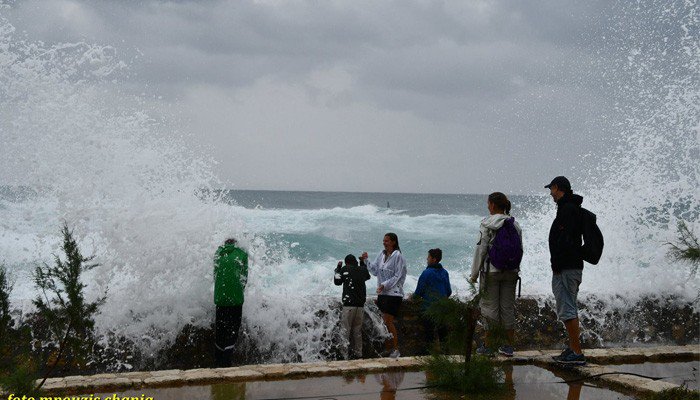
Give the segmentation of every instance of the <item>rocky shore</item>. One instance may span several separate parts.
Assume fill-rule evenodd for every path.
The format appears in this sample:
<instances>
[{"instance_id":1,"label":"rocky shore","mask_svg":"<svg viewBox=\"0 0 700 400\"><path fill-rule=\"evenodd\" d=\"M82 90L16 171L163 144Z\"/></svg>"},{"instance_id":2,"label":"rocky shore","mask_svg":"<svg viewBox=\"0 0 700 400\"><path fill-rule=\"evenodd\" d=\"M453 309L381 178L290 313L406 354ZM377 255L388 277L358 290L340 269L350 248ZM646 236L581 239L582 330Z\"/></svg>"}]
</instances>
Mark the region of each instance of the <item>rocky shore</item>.
<instances>
[{"instance_id":1,"label":"rocky shore","mask_svg":"<svg viewBox=\"0 0 700 400\"><path fill-rule=\"evenodd\" d=\"M646 298L630 306L615 308L600 300L589 298L580 304L583 344L585 348L644 347L655 345L684 345L700 343L700 315L691 302L668 298ZM214 334L213 326L206 327L187 325L182 328L173 341L154 352L145 352L128 339L111 334L101 339L94 350L91 362L80 366L60 364L50 376L57 376L154 370L210 368L214 366L213 352ZM520 351L562 348L566 341L565 330L557 320L550 300L523 297L516 301L517 329L515 348ZM427 349L418 305L406 299L402 306L397 325L402 356L424 355ZM309 361L291 353L282 361L256 347L256 341L246 329L244 323L235 354L236 365L268 364L278 362L300 362ZM383 349L383 338L370 317L366 315L363 331L363 357L367 359L377 358ZM339 323L322 339L329 344L319 355L318 360L329 361L344 359ZM47 328L41 320L26 320L17 333L29 339ZM330 309L320 309L316 311L319 321L326 314L340 309L340 303L334 303ZM365 309L366 314L378 313L376 306L369 299ZM36 347L32 357L49 357L41 347ZM309 327L290 325L289 336ZM478 325L475 337L478 343L484 332Z\"/></svg>"},{"instance_id":2,"label":"rocky shore","mask_svg":"<svg viewBox=\"0 0 700 400\"><path fill-rule=\"evenodd\" d=\"M581 304L581 314L583 345L588 348L623 346L648 346L654 344L669 344L678 345L697 344L700 340L700 315L690 302L681 302L672 298L649 298L623 309L611 308L600 300L590 299ZM561 324L557 321L551 302L524 297L517 300L517 334L515 347L520 350L559 349L565 344L566 334ZM212 352L213 328L199 328L188 325L184 327L174 342L162 350L154 357L144 357L140 359L142 369L181 369L210 367L214 365ZM420 311L418 305L408 300L403 303L397 326L402 356L424 355L427 347L423 339L423 327L420 321ZM253 364L271 362L256 349L253 341L244 334L235 356L239 364ZM375 336L369 318L365 318L363 356L367 358L375 358L382 349L382 338ZM340 346L329 349L323 359L334 360L342 358ZM482 331L479 325L476 337L481 337ZM366 306L366 310L374 311L375 307Z\"/></svg>"}]
</instances>

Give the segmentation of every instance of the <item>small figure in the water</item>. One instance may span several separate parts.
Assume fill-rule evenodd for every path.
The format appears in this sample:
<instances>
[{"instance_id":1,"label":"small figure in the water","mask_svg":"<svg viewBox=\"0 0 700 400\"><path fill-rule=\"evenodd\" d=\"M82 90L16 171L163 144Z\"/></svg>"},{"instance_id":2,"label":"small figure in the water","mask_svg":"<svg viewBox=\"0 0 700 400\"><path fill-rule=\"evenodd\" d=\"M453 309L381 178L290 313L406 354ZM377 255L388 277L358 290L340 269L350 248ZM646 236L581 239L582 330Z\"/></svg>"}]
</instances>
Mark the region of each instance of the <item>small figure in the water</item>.
<instances>
[{"instance_id":1,"label":"small figure in the water","mask_svg":"<svg viewBox=\"0 0 700 400\"><path fill-rule=\"evenodd\" d=\"M350 347L348 353L348 359L357 359L362 358L362 329L364 314L364 306L366 299L366 288L365 281L370 280L370 275L365 264L364 259L361 259L359 265L355 256L350 254L345 257L345 264L343 267L343 262L338 262L337 266L334 272L334 284L338 286L343 285L342 302L343 306L341 320L341 324L345 334L349 336Z\"/></svg>"},{"instance_id":2,"label":"small figure in the water","mask_svg":"<svg viewBox=\"0 0 700 400\"><path fill-rule=\"evenodd\" d=\"M244 291L247 279L248 269L248 254L238 246L236 240L231 238L226 240L224 244L217 249L214 261L214 278L215 282L214 293L214 300L216 307L215 334L215 358L217 367L230 367L233 351L237 338L242 318L242 307L244 300Z\"/></svg>"}]
</instances>

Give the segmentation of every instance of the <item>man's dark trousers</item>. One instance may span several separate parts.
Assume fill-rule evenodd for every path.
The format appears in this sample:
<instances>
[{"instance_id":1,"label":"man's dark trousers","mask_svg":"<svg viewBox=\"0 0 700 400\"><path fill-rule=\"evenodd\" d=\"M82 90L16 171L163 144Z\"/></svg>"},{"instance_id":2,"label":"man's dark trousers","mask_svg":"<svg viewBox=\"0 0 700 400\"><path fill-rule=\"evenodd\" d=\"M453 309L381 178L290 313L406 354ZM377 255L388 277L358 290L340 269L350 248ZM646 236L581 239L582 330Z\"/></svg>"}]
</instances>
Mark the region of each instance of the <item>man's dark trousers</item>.
<instances>
[{"instance_id":1,"label":"man's dark trousers","mask_svg":"<svg viewBox=\"0 0 700 400\"><path fill-rule=\"evenodd\" d=\"M215 335L215 358L217 367L230 367L235 343L237 339L242 317L242 304L235 306L216 306Z\"/></svg>"},{"instance_id":2,"label":"man's dark trousers","mask_svg":"<svg viewBox=\"0 0 700 400\"><path fill-rule=\"evenodd\" d=\"M437 337L440 342L441 351L446 351L447 329L445 326L439 324L435 324L432 320L425 316L420 319L423 325L425 342L428 350L432 349L435 344L435 337L437 332Z\"/></svg>"}]
</instances>

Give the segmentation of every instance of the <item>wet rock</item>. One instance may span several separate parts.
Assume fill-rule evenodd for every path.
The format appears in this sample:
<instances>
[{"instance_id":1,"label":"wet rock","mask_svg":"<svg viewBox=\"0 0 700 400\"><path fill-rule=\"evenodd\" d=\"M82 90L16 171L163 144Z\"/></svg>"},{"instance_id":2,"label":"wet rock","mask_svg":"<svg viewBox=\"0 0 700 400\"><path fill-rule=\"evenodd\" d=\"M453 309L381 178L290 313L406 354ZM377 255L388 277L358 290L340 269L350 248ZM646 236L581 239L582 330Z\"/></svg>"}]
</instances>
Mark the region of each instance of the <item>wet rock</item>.
<instances>
[{"instance_id":1,"label":"wet rock","mask_svg":"<svg viewBox=\"0 0 700 400\"><path fill-rule=\"evenodd\" d=\"M671 297L649 297L630 305L622 297L618 303L625 306L611 307L609 302L590 295L579 304L583 346L587 348L651 344L698 344L700 337L700 314L694 310L692 303ZM139 376L134 378L141 381L168 376L176 376L186 369L214 367L214 327L196 327L188 324L179 333L174 341L154 354L144 354L128 340L111 335L108 339L109 345L95 355L96 360L107 354L107 361L94 363L82 369L60 370L55 374L92 374L116 371L111 365L118 360L119 372L132 367L136 370L151 370L176 369L172 371L159 372L167 375ZM560 349L566 344L567 338L563 324L557 321L552 299L538 299L524 297L516 300L516 350ZM402 305L396 324L399 331L399 342L402 356L422 355L427 353L421 314L418 304L406 299ZM380 320L376 306L369 299L363 327L363 359L377 358L384 349L385 329L371 322ZM235 365L263 364L271 360L273 356L258 349L243 325L239 340L234 351ZM326 341L338 344L329 346L319 355L321 359L330 361L345 359L339 322L327 335ZM320 317L339 310L341 306L339 302L328 309L318 311L316 315ZM298 355L291 354L284 362L302 362ZM479 325L476 331L476 342L482 341L483 328ZM294 336L293 325L289 334ZM624 354L620 354L621 359L627 359ZM301 331L307 327L297 326Z\"/></svg>"}]
</instances>

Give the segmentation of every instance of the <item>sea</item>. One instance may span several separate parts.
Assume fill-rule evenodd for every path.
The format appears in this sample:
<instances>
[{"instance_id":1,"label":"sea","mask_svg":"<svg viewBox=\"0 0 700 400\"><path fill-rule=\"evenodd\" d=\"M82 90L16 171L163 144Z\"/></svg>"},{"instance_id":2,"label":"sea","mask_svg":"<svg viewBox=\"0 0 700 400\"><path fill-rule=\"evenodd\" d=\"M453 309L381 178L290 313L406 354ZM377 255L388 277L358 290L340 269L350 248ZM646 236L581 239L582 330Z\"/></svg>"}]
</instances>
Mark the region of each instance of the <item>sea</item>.
<instances>
[{"instance_id":1,"label":"sea","mask_svg":"<svg viewBox=\"0 0 700 400\"><path fill-rule=\"evenodd\" d=\"M86 42L48 44L28 39L0 14L0 262L8 270L14 287L10 299L17 319L33 311L32 299L38 295L31 276L36 267L60 257L61 228L64 224L72 230L84 255L93 256L99 266L84 275L88 300L107 296L95 323L99 333L127 337L149 352L171 343L185 325L210 326L213 319L212 255L225 238L236 237L252 256L243 321L250 336L273 360L288 360L291 353L303 360L316 360L328 344L324 338L337 322L337 314L317 314L340 297L340 289L332 284L333 267L348 254L378 254L384 233L395 232L409 264L405 292L413 290L430 248L441 248L455 294L465 298L473 293L466 280L478 235L479 222L487 215L486 194L348 193L239 190L216 175L216 161L177 130L177 121L130 88L131 66L120 58L116 46ZM601 263L584 268L581 298L597 300L601 319L610 308L621 309L645 297L662 297L697 305L699 282L690 265L669 256L669 243L678 240L677 224L684 220L693 232L700 233L700 46L697 39L698 15L692 4L686 3L661 13L652 8L629 7L609 43L630 47L630 58L601 60L610 72L607 83L615 86L619 98L606 151L575 175L574 190L584 196L584 206L596 214L606 241ZM552 300L547 235L556 210L541 181L529 196L511 196L514 216L522 226L525 253L521 269L523 294L544 303ZM663 31L649 31L644 24L629 24L624 21L641 19L649 14L667 22Z\"/></svg>"}]
</instances>

